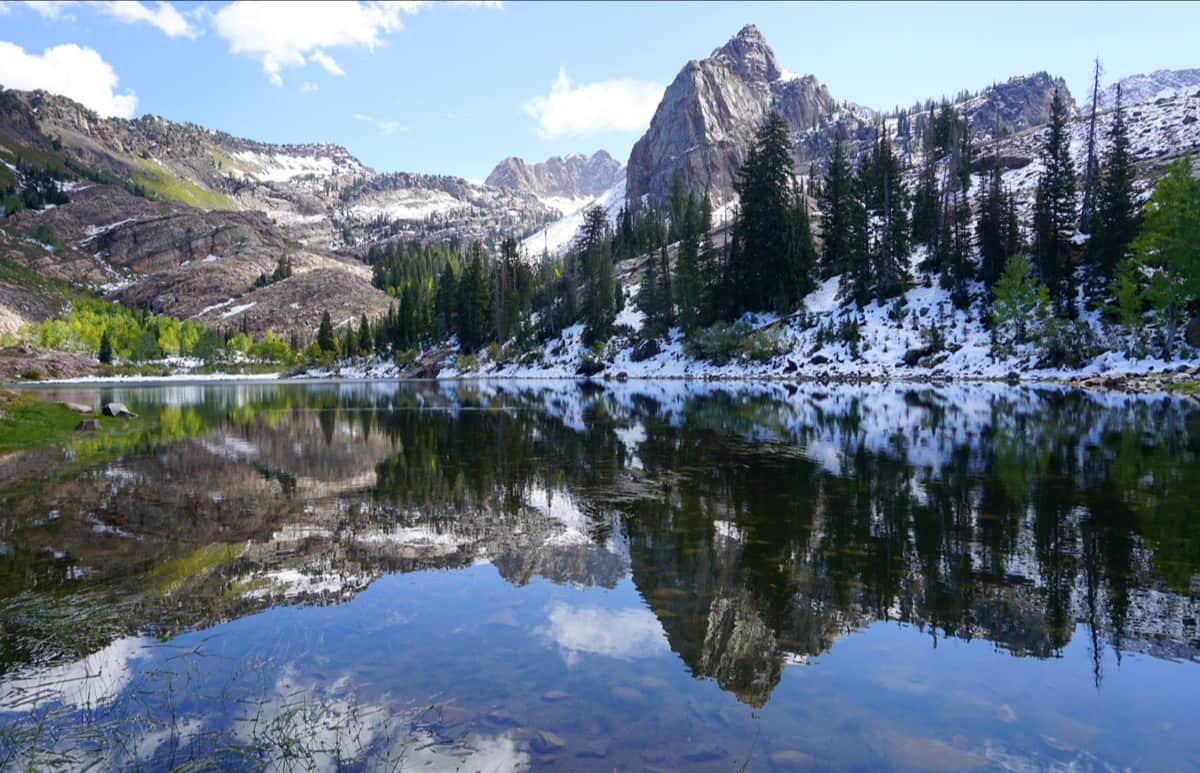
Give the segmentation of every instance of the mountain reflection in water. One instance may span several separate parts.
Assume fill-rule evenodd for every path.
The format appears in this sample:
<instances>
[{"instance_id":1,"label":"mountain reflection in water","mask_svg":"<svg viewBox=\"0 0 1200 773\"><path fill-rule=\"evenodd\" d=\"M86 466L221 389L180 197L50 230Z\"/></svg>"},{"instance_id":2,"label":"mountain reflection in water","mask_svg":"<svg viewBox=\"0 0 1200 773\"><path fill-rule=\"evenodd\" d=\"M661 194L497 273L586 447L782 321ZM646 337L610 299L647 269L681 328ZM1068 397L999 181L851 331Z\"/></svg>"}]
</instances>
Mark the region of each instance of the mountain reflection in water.
<instances>
[{"instance_id":1,"label":"mountain reflection in water","mask_svg":"<svg viewBox=\"0 0 1200 773\"><path fill-rule=\"evenodd\" d=\"M1200 764L1200 727L1194 710L1200 645L1200 411L1189 401L994 385L731 385L673 382L581 386L566 382L203 385L53 390L54 396L79 402L118 400L159 422L145 434L33 449L0 457L0 725L0 766L102 764L156 768L333 765L498 769L546 766L576 769L855 767L937 768L1049 766L1191 768Z\"/></svg>"}]
</instances>

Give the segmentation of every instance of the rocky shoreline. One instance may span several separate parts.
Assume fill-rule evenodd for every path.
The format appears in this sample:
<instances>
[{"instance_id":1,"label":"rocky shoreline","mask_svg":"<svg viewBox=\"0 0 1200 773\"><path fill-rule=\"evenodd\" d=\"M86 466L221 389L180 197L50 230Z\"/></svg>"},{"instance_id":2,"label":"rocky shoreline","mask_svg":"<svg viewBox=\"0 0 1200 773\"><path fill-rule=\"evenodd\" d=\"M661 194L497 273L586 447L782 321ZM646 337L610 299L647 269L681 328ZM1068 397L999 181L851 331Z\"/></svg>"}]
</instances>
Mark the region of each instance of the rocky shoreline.
<instances>
[{"instance_id":1,"label":"rocky shoreline","mask_svg":"<svg viewBox=\"0 0 1200 773\"><path fill-rule=\"evenodd\" d=\"M1058 383L1085 389L1130 394L1170 393L1200 402L1200 366L1181 365L1176 368L1164 371L1132 374L1102 374L1061 379Z\"/></svg>"},{"instance_id":2,"label":"rocky shoreline","mask_svg":"<svg viewBox=\"0 0 1200 773\"><path fill-rule=\"evenodd\" d=\"M1059 377L1026 377L1014 371L1002 377L980 376L952 376L942 372L889 374L807 372L683 375L675 373L650 376L605 368L599 372L567 374L557 373L515 375L489 371L504 366L503 362L471 372L444 375L449 349L432 350L400 367L388 361L312 369L302 367L271 374L254 374L259 379L334 380L470 380L474 379L527 380L588 380L596 383L637 380L732 381L766 381L782 383L852 384L896 382L901 383L927 384L976 382L983 383L1006 382L1012 384L1054 384L1090 390L1134 394L1171 394L1200 401L1200 365L1181 364L1174 367L1139 373L1106 373ZM153 382L187 380L195 375L183 371L160 376L155 375L110 377L97 376L99 365L95 360L76 354L44 350L26 346L0 348L0 383L9 385L69 381L73 383L104 382L112 380ZM215 381L247 378L244 374L206 373L197 380Z\"/></svg>"}]
</instances>

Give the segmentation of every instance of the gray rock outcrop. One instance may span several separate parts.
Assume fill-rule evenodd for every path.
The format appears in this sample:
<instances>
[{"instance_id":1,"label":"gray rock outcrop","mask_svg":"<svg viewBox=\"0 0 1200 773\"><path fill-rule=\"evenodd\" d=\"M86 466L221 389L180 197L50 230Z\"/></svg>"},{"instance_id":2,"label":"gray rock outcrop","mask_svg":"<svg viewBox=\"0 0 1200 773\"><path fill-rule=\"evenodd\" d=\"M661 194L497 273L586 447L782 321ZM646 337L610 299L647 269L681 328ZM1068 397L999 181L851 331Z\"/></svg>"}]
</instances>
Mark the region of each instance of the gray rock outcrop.
<instances>
[{"instance_id":1,"label":"gray rock outcrop","mask_svg":"<svg viewBox=\"0 0 1200 773\"><path fill-rule=\"evenodd\" d=\"M576 153L564 157L553 156L540 163L528 163L517 157L507 157L494 168L485 181L490 186L526 192L542 197L586 198L599 195L617 183L624 171L624 167L606 151L600 150L590 156Z\"/></svg>"},{"instance_id":2,"label":"gray rock outcrop","mask_svg":"<svg viewBox=\"0 0 1200 773\"><path fill-rule=\"evenodd\" d=\"M686 190L707 193L716 206L734 198L733 184L755 132L772 109L780 113L789 127L793 143L793 157L797 174L822 171L836 139L846 141L852 159L870 147L875 138L881 114L855 103L835 99L815 76L793 74L782 68L758 29L750 24L706 59L688 62L667 89L646 133L634 144L627 167L627 200L634 206L642 200L661 202L668 197L674 175L679 174ZM1043 72L1008 79L953 105L967 119L976 136L989 136L997 124L1007 132L1017 133L1046 124L1055 90L1062 89L1072 113L1076 106L1062 79ZM923 119L924 108L912 108L912 119ZM920 146L907 136L903 145L911 149Z\"/></svg>"},{"instance_id":3,"label":"gray rock outcrop","mask_svg":"<svg viewBox=\"0 0 1200 773\"><path fill-rule=\"evenodd\" d=\"M871 111L855 106L845 106L835 101L825 86L812 76L797 76L783 71L757 27L748 24L732 39L703 60L689 61L668 87L645 135L634 145L627 167L627 198L634 203L645 197L653 201L665 200L677 172L687 190L708 192L716 205L731 199L736 171L742 163L754 133L773 107L784 116L797 141L827 126L836 125L843 134L855 134L870 122ZM797 161L806 165L810 153L823 149L824 142L811 146L802 142L797 145Z\"/></svg>"}]
</instances>

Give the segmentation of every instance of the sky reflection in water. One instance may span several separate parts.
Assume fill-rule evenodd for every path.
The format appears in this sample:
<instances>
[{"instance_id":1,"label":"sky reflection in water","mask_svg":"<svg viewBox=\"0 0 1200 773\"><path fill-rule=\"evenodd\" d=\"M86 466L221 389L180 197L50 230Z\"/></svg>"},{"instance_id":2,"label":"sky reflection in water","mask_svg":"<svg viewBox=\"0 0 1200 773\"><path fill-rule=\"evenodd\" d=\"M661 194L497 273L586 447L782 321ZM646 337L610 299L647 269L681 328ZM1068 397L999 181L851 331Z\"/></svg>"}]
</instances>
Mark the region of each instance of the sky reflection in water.
<instances>
[{"instance_id":1,"label":"sky reflection in water","mask_svg":"<svg viewBox=\"0 0 1200 773\"><path fill-rule=\"evenodd\" d=\"M119 400L162 421L142 437L38 449L0 459L0 605L0 758L4 765L103 763L164 769L190 761L226 767L359 767L640 769L644 767L771 770L809 767L931 769L1052 767L1190 769L1200 765L1200 723L1196 718L1200 541L1200 411L1183 401L1000 386L617 384L605 389L563 383L182 386L55 391L73 401Z\"/></svg>"}]
</instances>

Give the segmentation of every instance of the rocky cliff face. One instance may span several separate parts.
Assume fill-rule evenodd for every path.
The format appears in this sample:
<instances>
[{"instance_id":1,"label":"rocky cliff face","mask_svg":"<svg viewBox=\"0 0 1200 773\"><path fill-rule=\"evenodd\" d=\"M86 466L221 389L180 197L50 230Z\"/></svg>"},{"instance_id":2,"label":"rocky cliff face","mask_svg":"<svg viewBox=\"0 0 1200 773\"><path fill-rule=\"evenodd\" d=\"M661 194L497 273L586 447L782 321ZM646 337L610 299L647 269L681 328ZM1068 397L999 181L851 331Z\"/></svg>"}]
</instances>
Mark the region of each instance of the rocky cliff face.
<instances>
[{"instance_id":1,"label":"rocky cliff face","mask_svg":"<svg viewBox=\"0 0 1200 773\"><path fill-rule=\"evenodd\" d=\"M1200 96L1200 69L1187 69L1185 70L1159 70L1146 74L1140 74L1127 77L1107 87L1101 91L1099 102L1101 109L1110 109L1115 106L1116 90L1119 85L1122 93L1122 103L1127 106L1138 103L1176 96Z\"/></svg>"},{"instance_id":2,"label":"rocky cliff face","mask_svg":"<svg viewBox=\"0 0 1200 773\"><path fill-rule=\"evenodd\" d=\"M51 150L80 167L145 194L150 200L174 202L205 210L248 210L262 213L286 234L316 248L349 248L345 235L358 245L383 238L480 240L490 243L511 232L526 233L554 217L554 212L529 191L495 188L454 177L435 175L381 174L363 164L342 146L322 143L272 144L241 138L190 123L176 123L155 115L134 119L104 118L68 98L42 92L0 91L0 142L26 149ZM585 178L613 160L590 158L580 174Z\"/></svg>"},{"instance_id":3,"label":"rocky cliff face","mask_svg":"<svg viewBox=\"0 0 1200 773\"><path fill-rule=\"evenodd\" d=\"M555 198L578 199L595 197L607 190L619 181L625 168L603 149L589 156L582 154L571 154L565 157L553 156L543 162L530 164L519 158L513 157L505 158L494 168L485 181L488 186L531 193L540 198Z\"/></svg>"},{"instance_id":4,"label":"rocky cliff face","mask_svg":"<svg viewBox=\"0 0 1200 773\"><path fill-rule=\"evenodd\" d=\"M831 125L848 134L856 134L870 118L870 111L843 107L814 76L799 77L783 70L757 28L750 24L706 59L688 62L667 89L645 135L634 145L627 167L627 198L633 203L645 198L661 202L666 196L676 173L690 191L708 191L716 205L731 199L733 182L755 131L773 107L783 115L797 140ZM807 163L807 144L798 146L799 161Z\"/></svg>"},{"instance_id":5,"label":"rocky cliff face","mask_svg":"<svg viewBox=\"0 0 1200 773\"><path fill-rule=\"evenodd\" d=\"M976 136L991 136L997 126L1003 131L1017 133L1047 124L1050 118L1051 105L1056 91L1060 93L1068 108L1068 114L1077 113L1076 104L1063 78L1055 78L1044 71L1034 74L1014 77L1002 83L986 88L976 96L955 106L965 118Z\"/></svg>"},{"instance_id":6,"label":"rocky cliff face","mask_svg":"<svg viewBox=\"0 0 1200 773\"><path fill-rule=\"evenodd\" d=\"M836 139L847 141L852 157L865 150L874 141L881 116L870 108L837 99L812 75L799 76L781 67L760 32L751 24L704 60L688 62L668 88L645 135L634 145L627 167L627 198L632 204L644 199L661 202L668 195L674 175L679 174L687 189L697 192L708 191L715 205L726 203L734 197L733 182L756 130L771 110L778 111L790 127L797 173L807 173L811 165L821 171ZM1054 91L1061 88L1073 112L1076 106L1062 79L1039 73L1002 82L955 106L979 135L989 135L996 124L1011 132L1020 132L1046 124Z\"/></svg>"},{"instance_id":7,"label":"rocky cliff face","mask_svg":"<svg viewBox=\"0 0 1200 773\"><path fill-rule=\"evenodd\" d=\"M60 178L70 200L53 208L22 211L0 222L0 256L43 276L108 292L113 299L179 317L193 317L220 328L244 323L251 332L299 330L312 333L325 309L338 321L382 314L389 306L385 295L370 285L370 269L354 256L370 242L388 239L478 239L488 244L513 233L522 234L557 216L531 193L475 184L457 177L375 173L340 146L326 144L270 145L151 115L134 120L103 118L72 100L51 94L0 90L0 187L10 177L21 183L20 167L49 168ZM14 328L48 313L38 301L36 284L0 296L0 328ZM254 287L257 276L271 272L284 255L293 263L294 277L266 288ZM59 246L39 243L27 234L47 228Z\"/></svg>"}]
</instances>

